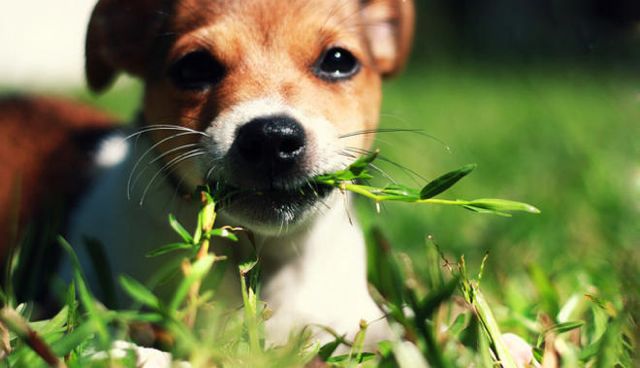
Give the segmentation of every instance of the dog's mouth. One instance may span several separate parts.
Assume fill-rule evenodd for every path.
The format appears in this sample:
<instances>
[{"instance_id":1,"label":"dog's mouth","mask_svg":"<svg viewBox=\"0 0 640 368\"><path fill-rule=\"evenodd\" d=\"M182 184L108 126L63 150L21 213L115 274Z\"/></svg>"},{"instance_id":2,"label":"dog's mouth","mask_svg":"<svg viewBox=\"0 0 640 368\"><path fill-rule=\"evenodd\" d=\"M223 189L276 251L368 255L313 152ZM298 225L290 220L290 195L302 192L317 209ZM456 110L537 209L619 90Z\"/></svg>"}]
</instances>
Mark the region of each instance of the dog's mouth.
<instances>
[{"instance_id":1,"label":"dog's mouth","mask_svg":"<svg viewBox=\"0 0 640 368\"><path fill-rule=\"evenodd\" d=\"M243 189L237 186L222 181L218 181L213 183L214 194L224 203L234 201L235 198L246 196L267 198L279 202L289 202L304 201L309 198L321 199L327 196L332 191L333 187L310 180L303 184L292 186L288 188L281 188L273 187L265 189Z\"/></svg>"},{"instance_id":2,"label":"dog's mouth","mask_svg":"<svg viewBox=\"0 0 640 368\"><path fill-rule=\"evenodd\" d=\"M282 186L272 185L266 188L244 188L222 180L214 181L210 183L213 193L218 199L221 211L239 223L238 225L263 229L294 225L303 221L312 210L322 204L324 199L333 191L333 187L315 182L311 177L292 185Z\"/></svg>"}]
</instances>

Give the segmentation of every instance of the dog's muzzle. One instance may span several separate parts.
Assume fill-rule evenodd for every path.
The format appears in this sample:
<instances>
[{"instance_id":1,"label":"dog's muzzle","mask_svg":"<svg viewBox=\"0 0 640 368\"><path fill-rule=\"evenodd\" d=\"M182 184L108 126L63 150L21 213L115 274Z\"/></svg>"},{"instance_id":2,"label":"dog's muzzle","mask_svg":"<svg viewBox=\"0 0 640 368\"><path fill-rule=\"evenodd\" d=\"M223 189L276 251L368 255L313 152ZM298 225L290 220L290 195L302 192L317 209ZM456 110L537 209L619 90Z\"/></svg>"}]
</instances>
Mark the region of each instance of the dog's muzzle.
<instances>
[{"instance_id":1,"label":"dog's muzzle","mask_svg":"<svg viewBox=\"0 0 640 368\"><path fill-rule=\"evenodd\" d=\"M286 115L275 115L256 118L240 126L236 130L233 142L224 158L224 169L216 180L216 188L226 194L226 210L229 215L246 225L253 224L261 228L299 223L304 217L305 213L331 192L331 188L314 183L310 168L310 142L303 126L295 119Z\"/></svg>"}]
</instances>

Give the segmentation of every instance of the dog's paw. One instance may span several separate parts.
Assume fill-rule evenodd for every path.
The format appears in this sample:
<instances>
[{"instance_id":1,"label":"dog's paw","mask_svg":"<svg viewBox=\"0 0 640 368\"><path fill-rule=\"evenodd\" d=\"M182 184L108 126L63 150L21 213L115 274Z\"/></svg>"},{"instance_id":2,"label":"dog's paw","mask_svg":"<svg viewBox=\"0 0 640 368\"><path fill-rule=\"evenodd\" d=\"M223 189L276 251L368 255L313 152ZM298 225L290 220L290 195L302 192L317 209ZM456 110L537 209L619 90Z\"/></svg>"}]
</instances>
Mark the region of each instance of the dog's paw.
<instances>
[{"instance_id":1,"label":"dog's paw","mask_svg":"<svg viewBox=\"0 0 640 368\"><path fill-rule=\"evenodd\" d=\"M142 347L129 342L119 340L114 342L109 352L93 352L89 353L90 359L95 361L124 359L131 354L135 355L136 363L136 368L170 368L174 367L181 368L192 368L188 362L174 362L171 354L155 349Z\"/></svg>"}]
</instances>

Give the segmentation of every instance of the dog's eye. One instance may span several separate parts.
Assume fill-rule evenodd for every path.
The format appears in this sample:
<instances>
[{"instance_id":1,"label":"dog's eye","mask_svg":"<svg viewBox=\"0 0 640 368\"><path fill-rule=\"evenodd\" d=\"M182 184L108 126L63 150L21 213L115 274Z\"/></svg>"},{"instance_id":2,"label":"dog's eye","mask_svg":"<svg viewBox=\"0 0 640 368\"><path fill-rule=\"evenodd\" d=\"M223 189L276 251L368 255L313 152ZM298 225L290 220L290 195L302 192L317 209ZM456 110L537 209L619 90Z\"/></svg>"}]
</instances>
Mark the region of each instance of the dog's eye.
<instances>
[{"instance_id":1,"label":"dog's eye","mask_svg":"<svg viewBox=\"0 0 640 368\"><path fill-rule=\"evenodd\" d=\"M315 73L321 78L332 81L337 81L350 78L358 72L360 68L360 63L350 51L340 47L333 47L324 52L318 61L315 67Z\"/></svg>"},{"instance_id":2,"label":"dog's eye","mask_svg":"<svg viewBox=\"0 0 640 368\"><path fill-rule=\"evenodd\" d=\"M219 62L209 53L205 51L196 51L187 54L174 63L169 70L169 76L177 87L190 90L200 90L205 89L221 81L225 73L225 67Z\"/></svg>"}]
</instances>

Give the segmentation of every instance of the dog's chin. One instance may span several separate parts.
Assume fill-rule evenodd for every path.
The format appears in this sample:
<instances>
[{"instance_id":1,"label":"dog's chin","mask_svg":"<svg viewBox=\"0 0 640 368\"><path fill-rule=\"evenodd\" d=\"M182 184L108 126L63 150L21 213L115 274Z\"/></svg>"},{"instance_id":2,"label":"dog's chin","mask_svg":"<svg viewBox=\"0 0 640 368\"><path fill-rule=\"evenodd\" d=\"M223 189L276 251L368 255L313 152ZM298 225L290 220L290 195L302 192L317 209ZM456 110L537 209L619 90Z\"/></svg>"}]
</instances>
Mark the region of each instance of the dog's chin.
<instances>
[{"instance_id":1,"label":"dog's chin","mask_svg":"<svg viewBox=\"0 0 640 368\"><path fill-rule=\"evenodd\" d=\"M324 200L332 193L333 188L325 185L309 184L294 188L259 190L244 190L233 186L217 183L216 187L224 194L222 202L221 213L237 225L263 235L277 235L296 230L325 205Z\"/></svg>"}]
</instances>

